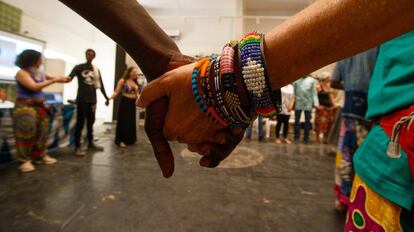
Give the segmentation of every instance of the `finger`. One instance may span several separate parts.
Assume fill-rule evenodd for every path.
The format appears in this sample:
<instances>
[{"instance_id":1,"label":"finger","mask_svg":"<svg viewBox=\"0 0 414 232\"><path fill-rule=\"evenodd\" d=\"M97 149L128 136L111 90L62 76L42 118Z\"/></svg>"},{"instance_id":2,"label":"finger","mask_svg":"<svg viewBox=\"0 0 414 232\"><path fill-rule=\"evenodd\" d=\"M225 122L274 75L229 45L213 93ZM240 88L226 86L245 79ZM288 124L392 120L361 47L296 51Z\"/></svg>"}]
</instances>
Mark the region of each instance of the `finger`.
<instances>
[{"instance_id":1,"label":"finger","mask_svg":"<svg viewBox=\"0 0 414 232\"><path fill-rule=\"evenodd\" d=\"M162 97L167 95L167 90L165 86L165 80L169 77L165 76L162 76L152 81L144 88L137 101L137 106L142 108L146 108L150 103L155 101L161 98Z\"/></svg>"},{"instance_id":2,"label":"finger","mask_svg":"<svg viewBox=\"0 0 414 232\"><path fill-rule=\"evenodd\" d=\"M147 106L147 116L145 122L145 130L153 148L155 156L157 160L162 172L164 177L168 178L173 175L174 169L174 157L168 142L163 135L163 131L165 116L167 112L168 108L168 97L162 97L154 102Z\"/></svg>"}]
</instances>

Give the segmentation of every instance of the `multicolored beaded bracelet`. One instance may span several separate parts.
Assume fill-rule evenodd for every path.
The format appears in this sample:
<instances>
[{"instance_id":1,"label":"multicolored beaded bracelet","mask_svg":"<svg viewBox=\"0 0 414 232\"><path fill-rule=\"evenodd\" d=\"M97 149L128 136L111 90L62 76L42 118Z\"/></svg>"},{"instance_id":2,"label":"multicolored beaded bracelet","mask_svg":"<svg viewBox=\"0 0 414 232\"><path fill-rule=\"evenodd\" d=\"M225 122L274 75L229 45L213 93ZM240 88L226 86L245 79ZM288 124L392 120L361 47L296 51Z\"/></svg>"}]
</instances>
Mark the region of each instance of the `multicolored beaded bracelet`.
<instances>
[{"instance_id":1,"label":"multicolored beaded bracelet","mask_svg":"<svg viewBox=\"0 0 414 232\"><path fill-rule=\"evenodd\" d=\"M235 128L240 127L244 127L246 123L250 123L251 119L242 109L238 93L236 87L237 84L235 80L235 48L233 47L237 46L237 42L232 41L225 45L222 51L222 55L220 61L220 83L221 89L223 93L225 107L228 111L228 112L232 117L228 118L231 120L229 127Z\"/></svg>"},{"instance_id":2,"label":"multicolored beaded bracelet","mask_svg":"<svg viewBox=\"0 0 414 232\"><path fill-rule=\"evenodd\" d=\"M206 113L208 108L207 107L200 96L199 88L197 80L199 76L201 66L206 62L208 61L208 58L207 57L200 59L195 65L192 74L192 91L195 99L199 107L202 111Z\"/></svg>"},{"instance_id":3,"label":"multicolored beaded bracelet","mask_svg":"<svg viewBox=\"0 0 414 232\"><path fill-rule=\"evenodd\" d=\"M228 110L226 106L226 102L223 96L224 93L221 86L221 78L220 74L221 66L218 64L221 64L221 56L215 64L215 74L214 78L215 90L217 103L217 111L221 117L227 121L228 122L228 126L229 128L233 128L242 127L242 125L239 121L235 120L233 116Z\"/></svg>"},{"instance_id":4,"label":"multicolored beaded bracelet","mask_svg":"<svg viewBox=\"0 0 414 232\"><path fill-rule=\"evenodd\" d=\"M222 104L222 101L220 97L221 95L217 94L215 84L215 77L216 75L219 71L219 61L220 57L217 57L216 59L212 61L211 66L210 74L209 77L209 81L212 88L211 89L212 96L214 96L212 99L212 105L208 107L208 111L215 121L219 122L222 126L228 127L228 121L226 120L224 115L219 109L220 104Z\"/></svg>"},{"instance_id":5,"label":"multicolored beaded bracelet","mask_svg":"<svg viewBox=\"0 0 414 232\"><path fill-rule=\"evenodd\" d=\"M281 102L282 102L282 98L281 89L278 89L274 90L271 87L271 86L267 70L267 68L264 50L264 35L262 35L260 45L261 52L263 64L265 69L265 76L266 82L269 87L270 90L271 88L272 90L270 91L271 99L271 100L275 109L276 109L276 113L280 113L282 109Z\"/></svg>"},{"instance_id":6,"label":"multicolored beaded bracelet","mask_svg":"<svg viewBox=\"0 0 414 232\"><path fill-rule=\"evenodd\" d=\"M261 115L266 116L270 116L276 113L277 111L273 103L271 93L271 89L267 82L267 78L265 72L265 67L264 62L262 58L262 54L261 45L262 35L256 32L251 32L244 37L240 42L240 54L242 69L242 75L248 92L250 96L251 100L256 112Z\"/></svg>"}]
</instances>

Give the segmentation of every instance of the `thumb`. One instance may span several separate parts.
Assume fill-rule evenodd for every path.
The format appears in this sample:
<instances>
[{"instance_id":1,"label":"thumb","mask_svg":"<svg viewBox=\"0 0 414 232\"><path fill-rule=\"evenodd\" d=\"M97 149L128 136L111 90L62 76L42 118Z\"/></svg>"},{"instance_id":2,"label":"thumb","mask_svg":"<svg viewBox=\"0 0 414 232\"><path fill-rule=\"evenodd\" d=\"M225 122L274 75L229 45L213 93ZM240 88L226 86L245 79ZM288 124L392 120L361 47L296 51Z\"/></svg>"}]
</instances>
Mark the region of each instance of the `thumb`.
<instances>
[{"instance_id":1,"label":"thumb","mask_svg":"<svg viewBox=\"0 0 414 232\"><path fill-rule=\"evenodd\" d=\"M137 106L142 108L146 108L149 104L157 100L166 95L167 95L167 88L165 83L168 77L169 76L163 76L161 77L156 79L152 81L144 88L139 97L136 103Z\"/></svg>"}]
</instances>

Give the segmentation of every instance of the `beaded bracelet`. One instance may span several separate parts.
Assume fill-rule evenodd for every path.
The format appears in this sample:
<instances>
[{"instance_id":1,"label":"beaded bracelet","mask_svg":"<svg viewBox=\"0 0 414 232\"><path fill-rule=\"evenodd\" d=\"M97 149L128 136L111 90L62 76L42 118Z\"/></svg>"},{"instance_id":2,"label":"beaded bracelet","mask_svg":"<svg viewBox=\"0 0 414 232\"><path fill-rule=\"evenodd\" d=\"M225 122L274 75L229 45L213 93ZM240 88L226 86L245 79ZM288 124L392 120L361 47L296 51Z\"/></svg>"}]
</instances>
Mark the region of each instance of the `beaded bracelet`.
<instances>
[{"instance_id":1,"label":"beaded bracelet","mask_svg":"<svg viewBox=\"0 0 414 232\"><path fill-rule=\"evenodd\" d=\"M251 121L251 117L247 116L241 107L239 96L237 92L236 86L237 84L235 80L235 46L237 46L237 42L231 41L227 44L223 48L220 64L220 83L223 94L225 101L225 106L228 110L230 115L232 115L232 117L228 119L231 120L230 127L235 128L239 127L243 127Z\"/></svg>"},{"instance_id":2,"label":"beaded bracelet","mask_svg":"<svg viewBox=\"0 0 414 232\"><path fill-rule=\"evenodd\" d=\"M198 83L201 94L202 100L203 98L204 103L207 107L209 106L212 98L210 91L210 87L207 84L205 80L206 79L207 79L210 68L212 57L208 57L206 61L200 66L200 71L198 79ZM201 85L201 89L200 87Z\"/></svg>"},{"instance_id":3,"label":"beaded bracelet","mask_svg":"<svg viewBox=\"0 0 414 232\"><path fill-rule=\"evenodd\" d=\"M192 91L195 99L200 109L205 113L206 113L208 108L207 107L204 102L200 96L200 94L198 82L197 80L199 76L201 66L206 62L207 62L208 58L207 57L200 59L195 65L192 74Z\"/></svg>"},{"instance_id":4,"label":"beaded bracelet","mask_svg":"<svg viewBox=\"0 0 414 232\"><path fill-rule=\"evenodd\" d=\"M219 61L220 57L218 57L213 61L212 61L210 70L209 81L211 88L210 90L213 97L212 100L212 105L208 107L208 111L215 121L219 122L222 126L228 127L228 121L224 119L226 118L223 113L219 109L219 105L222 104L222 101L219 94L216 92L215 77L216 75L219 71Z\"/></svg>"},{"instance_id":5,"label":"beaded bracelet","mask_svg":"<svg viewBox=\"0 0 414 232\"><path fill-rule=\"evenodd\" d=\"M271 94L271 89L266 80L265 66L263 61L262 54L261 45L262 35L256 32L251 32L244 37L240 42L240 56L242 68L242 75L248 92L256 112L261 115L266 116L270 116L278 112L273 103L273 97Z\"/></svg>"},{"instance_id":6,"label":"beaded bracelet","mask_svg":"<svg viewBox=\"0 0 414 232\"><path fill-rule=\"evenodd\" d=\"M278 89L270 91L271 99L272 102L275 109L276 109L276 113L280 113L282 109L281 103L282 99L281 89ZM265 70L265 76L266 82L269 87L269 89L272 89L271 86L268 74L266 67L267 67L264 52L264 37L262 34L260 45L262 59Z\"/></svg>"},{"instance_id":7,"label":"beaded bracelet","mask_svg":"<svg viewBox=\"0 0 414 232\"><path fill-rule=\"evenodd\" d=\"M224 98L223 97L224 92L222 91L221 82L221 78L220 74L221 68L221 58L220 56L218 60L215 64L215 72L214 81L215 87L216 99L218 104L216 106L217 111L221 117L225 119L228 123L228 128L233 128L242 127L242 126L241 122L237 121L229 111L226 106L226 102Z\"/></svg>"}]
</instances>

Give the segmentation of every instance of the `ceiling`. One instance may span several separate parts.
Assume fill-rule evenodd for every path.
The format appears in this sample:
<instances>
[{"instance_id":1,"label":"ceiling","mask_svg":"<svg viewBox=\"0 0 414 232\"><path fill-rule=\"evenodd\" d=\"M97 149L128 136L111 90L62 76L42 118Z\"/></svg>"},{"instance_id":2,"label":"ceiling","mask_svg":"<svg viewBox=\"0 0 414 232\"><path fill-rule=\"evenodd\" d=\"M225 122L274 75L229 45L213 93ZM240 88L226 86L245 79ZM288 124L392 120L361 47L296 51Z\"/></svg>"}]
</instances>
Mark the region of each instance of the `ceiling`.
<instances>
[{"instance_id":1,"label":"ceiling","mask_svg":"<svg viewBox=\"0 0 414 232\"><path fill-rule=\"evenodd\" d=\"M243 3L244 14L249 15L271 15L275 16L282 15L291 15L307 6L312 0L138 0L153 16L202 16L206 15L231 16L236 14L236 9L238 4ZM2 0L23 10L24 14L37 20L42 21L67 30L86 38L92 39L96 30L92 25L57 0Z\"/></svg>"},{"instance_id":2,"label":"ceiling","mask_svg":"<svg viewBox=\"0 0 414 232\"><path fill-rule=\"evenodd\" d=\"M5 2L16 7L21 9L24 13L26 15L39 21L46 22L55 26L60 27L67 30L79 35L85 38L92 39L95 33L95 29L92 25L77 14L61 3L57 0L2 0Z\"/></svg>"},{"instance_id":3,"label":"ceiling","mask_svg":"<svg viewBox=\"0 0 414 232\"><path fill-rule=\"evenodd\" d=\"M298 12L303 9L310 4L313 0L244 0L244 10L245 14L250 15L267 15L265 16L271 15L275 16L284 15L292 15Z\"/></svg>"}]
</instances>

